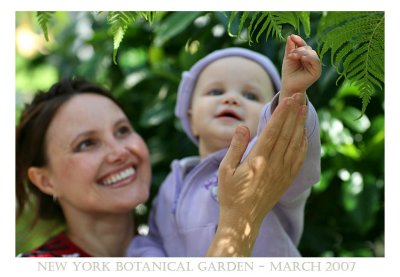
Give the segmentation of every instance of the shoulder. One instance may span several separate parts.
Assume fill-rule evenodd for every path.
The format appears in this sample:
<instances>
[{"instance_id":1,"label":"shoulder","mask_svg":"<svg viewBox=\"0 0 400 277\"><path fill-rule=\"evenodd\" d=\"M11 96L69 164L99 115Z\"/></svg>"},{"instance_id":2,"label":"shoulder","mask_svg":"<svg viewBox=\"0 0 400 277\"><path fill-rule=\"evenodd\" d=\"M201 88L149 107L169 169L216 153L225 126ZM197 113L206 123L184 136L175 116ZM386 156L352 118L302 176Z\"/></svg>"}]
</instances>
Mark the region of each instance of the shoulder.
<instances>
[{"instance_id":1,"label":"shoulder","mask_svg":"<svg viewBox=\"0 0 400 277\"><path fill-rule=\"evenodd\" d=\"M88 257L90 256L70 241L64 232L63 232L50 239L40 246L30 251L20 254L16 257Z\"/></svg>"}]
</instances>

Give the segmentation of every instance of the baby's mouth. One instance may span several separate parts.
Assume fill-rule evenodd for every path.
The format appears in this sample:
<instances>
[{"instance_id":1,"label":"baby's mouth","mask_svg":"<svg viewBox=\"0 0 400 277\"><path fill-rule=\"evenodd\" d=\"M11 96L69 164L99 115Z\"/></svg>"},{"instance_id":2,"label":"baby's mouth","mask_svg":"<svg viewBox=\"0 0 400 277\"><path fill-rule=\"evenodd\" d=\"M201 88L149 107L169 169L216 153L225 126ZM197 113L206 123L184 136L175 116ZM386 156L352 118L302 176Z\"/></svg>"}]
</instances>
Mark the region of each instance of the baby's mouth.
<instances>
[{"instance_id":1,"label":"baby's mouth","mask_svg":"<svg viewBox=\"0 0 400 277\"><path fill-rule=\"evenodd\" d=\"M240 121L243 119L234 111L232 110L225 110L223 111L217 115L217 118L222 118L222 117L234 119Z\"/></svg>"},{"instance_id":2,"label":"baby's mouth","mask_svg":"<svg viewBox=\"0 0 400 277\"><path fill-rule=\"evenodd\" d=\"M130 167L110 175L106 177L99 180L98 183L99 184L105 186L111 186L117 183L125 180L132 177L136 172L136 168L132 167Z\"/></svg>"}]
</instances>

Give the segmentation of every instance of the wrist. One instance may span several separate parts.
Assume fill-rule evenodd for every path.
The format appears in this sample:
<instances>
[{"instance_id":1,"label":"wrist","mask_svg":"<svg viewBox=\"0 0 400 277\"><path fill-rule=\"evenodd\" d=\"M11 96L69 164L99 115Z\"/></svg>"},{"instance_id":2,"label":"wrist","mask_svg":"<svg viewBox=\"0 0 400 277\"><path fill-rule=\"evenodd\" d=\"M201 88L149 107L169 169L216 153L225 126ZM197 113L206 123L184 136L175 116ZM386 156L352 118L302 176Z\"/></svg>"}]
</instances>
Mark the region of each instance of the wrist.
<instances>
[{"instance_id":1,"label":"wrist","mask_svg":"<svg viewBox=\"0 0 400 277\"><path fill-rule=\"evenodd\" d=\"M246 217L243 213L239 213L231 210L231 212L221 213L217 230L213 241L207 254L209 256L251 256L253 247L263 220L258 218L253 219L250 217Z\"/></svg>"},{"instance_id":2,"label":"wrist","mask_svg":"<svg viewBox=\"0 0 400 277\"><path fill-rule=\"evenodd\" d=\"M279 94L279 103L284 99L288 97L292 97L295 96L297 101L301 104L304 105L307 103L306 98L306 91L302 91L290 92L283 90L281 90Z\"/></svg>"}]
</instances>

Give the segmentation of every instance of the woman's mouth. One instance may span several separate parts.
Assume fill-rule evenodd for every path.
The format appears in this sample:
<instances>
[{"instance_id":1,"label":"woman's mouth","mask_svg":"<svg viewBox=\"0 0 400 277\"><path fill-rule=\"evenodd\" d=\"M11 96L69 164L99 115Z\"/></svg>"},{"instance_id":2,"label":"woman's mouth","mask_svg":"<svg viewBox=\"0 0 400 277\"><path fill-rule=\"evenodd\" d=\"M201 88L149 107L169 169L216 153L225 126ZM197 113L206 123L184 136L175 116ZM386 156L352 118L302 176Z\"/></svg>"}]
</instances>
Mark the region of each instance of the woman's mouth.
<instances>
[{"instance_id":1,"label":"woman's mouth","mask_svg":"<svg viewBox=\"0 0 400 277\"><path fill-rule=\"evenodd\" d=\"M136 170L134 167L130 167L110 175L106 177L99 180L98 183L99 184L105 186L112 186L121 182L132 179L135 176Z\"/></svg>"}]
</instances>

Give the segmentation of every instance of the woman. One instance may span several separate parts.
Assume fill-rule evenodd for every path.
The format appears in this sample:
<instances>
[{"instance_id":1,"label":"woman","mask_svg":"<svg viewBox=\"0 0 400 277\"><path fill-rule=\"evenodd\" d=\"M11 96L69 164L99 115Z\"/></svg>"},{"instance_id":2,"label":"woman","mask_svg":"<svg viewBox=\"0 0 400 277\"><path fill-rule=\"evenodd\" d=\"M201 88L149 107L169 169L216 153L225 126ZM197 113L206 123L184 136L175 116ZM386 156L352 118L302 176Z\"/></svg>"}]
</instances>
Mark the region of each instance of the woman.
<instances>
[{"instance_id":1,"label":"woman","mask_svg":"<svg viewBox=\"0 0 400 277\"><path fill-rule=\"evenodd\" d=\"M18 215L26 208L31 192L37 197L38 205L37 217L44 219L62 217L66 223L66 230L36 249L20 255L27 257L54 257L77 256L115 257L124 256L126 248L134 234L133 209L148 199L151 174L149 155L146 144L134 130L122 109L106 90L82 80L65 80L54 85L48 92L37 94L31 104L25 110L17 127L16 141L17 185ZM221 167L220 182L221 220L215 241L211 246L208 255L213 256L249 255L260 221L284 191L301 165L307 147L303 133L303 119L298 114L301 106L293 97L277 107L276 115L265 128L264 133L271 131L264 142L259 144L241 164L240 159L249 140L248 129L239 127L226 157ZM255 186L269 177L278 176L288 176L279 181L281 185L277 191L273 185L277 180L271 178L271 186L258 188ZM252 194L250 189L243 190L243 184L257 189L257 197L268 190L269 203L266 205ZM265 159L280 164L275 172L265 171ZM232 197L232 190L229 194L224 194L224 186L237 185L236 197ZM294 157L284 153L296 148L295 153L304 153ZM288 136L288 131L292 140L278 139ZM284 166L280 165L283 159L288 163ZM235 223L234 218L240 220L240 224ZM227 237L231 243L225 245Z\"/></svg>"}]
</instances>

